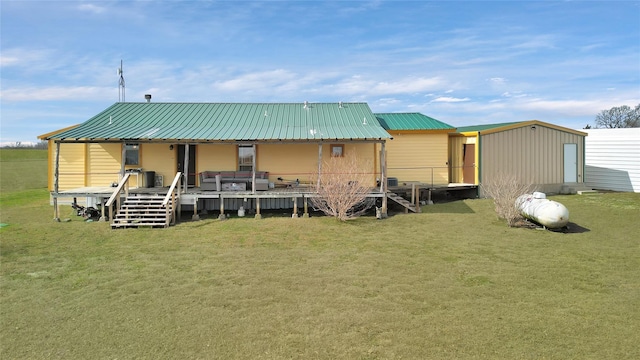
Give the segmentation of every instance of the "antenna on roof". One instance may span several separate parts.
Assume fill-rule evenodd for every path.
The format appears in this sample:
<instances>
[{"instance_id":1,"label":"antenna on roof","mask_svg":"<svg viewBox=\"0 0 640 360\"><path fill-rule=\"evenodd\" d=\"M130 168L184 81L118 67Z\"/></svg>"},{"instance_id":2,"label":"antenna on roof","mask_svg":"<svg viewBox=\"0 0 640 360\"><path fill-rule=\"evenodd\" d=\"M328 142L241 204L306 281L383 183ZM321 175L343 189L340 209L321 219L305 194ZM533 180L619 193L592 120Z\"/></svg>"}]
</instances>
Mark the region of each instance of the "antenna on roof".
<instances>
[{"instance_id":1,"label":"antenna on roof","mask_svg":"<svg viewBox=\"0 0 640 360\"><path fill-rule=\"evenodd\" d=\"M339 108L343 108L343 103L341 100L339 103Z\"/></svg>"},{"instance_id":2,"label":"antenna on roof","mask_svg":"<svg viewBox=\"0 0 640 360\"><path fill-rule=\"evenodd\" d=\"M307 109L308 107L308 101L304 101L304 108Z\"/></svg>"},{"instance_id":3,"label":"antenna on roof","mask_svg":"<svg viewBox=\"0 0 640 360\"><path fill-rule=\"evenodd\" d=\"M120 77L119 78L119 102L125 102L125 81L123 75L123 62L121 59L121 63L120 68L117 69L117 73Z\"/></svg>"}]
</instances>

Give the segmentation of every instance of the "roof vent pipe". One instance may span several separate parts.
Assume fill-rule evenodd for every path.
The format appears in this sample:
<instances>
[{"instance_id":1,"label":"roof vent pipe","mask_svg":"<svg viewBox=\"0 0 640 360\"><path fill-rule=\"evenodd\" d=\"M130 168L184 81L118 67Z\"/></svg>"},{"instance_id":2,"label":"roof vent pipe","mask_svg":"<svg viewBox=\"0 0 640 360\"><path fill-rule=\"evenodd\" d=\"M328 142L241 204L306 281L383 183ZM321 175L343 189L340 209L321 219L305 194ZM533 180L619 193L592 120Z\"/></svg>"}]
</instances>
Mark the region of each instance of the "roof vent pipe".
<instances>
[{"instance_id":1,"label":"roof vent pipe","mask_svg":"<svg viewBox=\"0 0 640 360\"><path fill-rule=\"evenodd\" d=\"M151 94L145 94L145 96L144 96L146 100L147 103L150 103L152 96Z\"/></svg>"}]
</instances>

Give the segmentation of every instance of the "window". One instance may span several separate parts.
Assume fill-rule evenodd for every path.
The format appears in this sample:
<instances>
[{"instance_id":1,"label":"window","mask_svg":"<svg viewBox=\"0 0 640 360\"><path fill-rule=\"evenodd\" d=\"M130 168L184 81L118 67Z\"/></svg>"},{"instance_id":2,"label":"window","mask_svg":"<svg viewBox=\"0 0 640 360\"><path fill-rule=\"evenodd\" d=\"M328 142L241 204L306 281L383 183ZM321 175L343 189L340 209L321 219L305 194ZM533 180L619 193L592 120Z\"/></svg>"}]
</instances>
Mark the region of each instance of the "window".
<instances>
[{"instance_id":1,"label":"window","mask_svg":"<svg viewBox=\"0 0 640 360\"><path fill-rule=\"evenodd\" d=\"M139 165L139 144L126 144L125 147L125 165Z\"/></svg>"},{"instance_id":2,"label":"window","mask_svg":"<svg viewBox=\"0 0 640 360\"><path fill-rule=\"evenodd\" d=\"M238 171L253 171L253 166L255 154L255 149L253 145L238 145Z\"/></svg>"},{"instance_id":3,"label":"window","mask_svg":"<svg viewBox=\"0 0 640 360\"><path fill-rule=\"evenodd\" d=\"M334 157L343 157L344 155L344 146L342 145L331 145L331 156Z\"/></svg>"}]
</instances>

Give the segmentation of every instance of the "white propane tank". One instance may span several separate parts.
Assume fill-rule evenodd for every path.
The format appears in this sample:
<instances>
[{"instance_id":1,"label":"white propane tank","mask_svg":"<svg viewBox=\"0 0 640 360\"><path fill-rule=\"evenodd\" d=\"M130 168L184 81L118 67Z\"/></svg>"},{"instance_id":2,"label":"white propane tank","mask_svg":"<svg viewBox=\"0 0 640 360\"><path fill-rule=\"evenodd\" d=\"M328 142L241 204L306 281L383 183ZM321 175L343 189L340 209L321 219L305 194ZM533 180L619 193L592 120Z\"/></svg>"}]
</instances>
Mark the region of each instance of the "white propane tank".
<instances>
[{"instance_id":1,"label":"white propane tank","mask_svg":"<svg viewBox=\"0 0 640 360\"><path fill-rule=\"evenodd\" d=\"M518 197L515 204L523 217L536 222L548 228L561 228L567 225L569 221L569 211L564 205L558 202L547 199L545 193L535 192L532 194L525 194Z\"/></svg>"},{"instance_id":2,"label":"white propane tank","mask_svg":"<svg viewBox=\"0 0 640 360\"><path fill-rule=\"evenodd\" d=\"M240 217L244 217L245 215L245 211L243 207L244 206L240 206L240 208L238 210L238 216Z\"/></svg>"}]
</instances>

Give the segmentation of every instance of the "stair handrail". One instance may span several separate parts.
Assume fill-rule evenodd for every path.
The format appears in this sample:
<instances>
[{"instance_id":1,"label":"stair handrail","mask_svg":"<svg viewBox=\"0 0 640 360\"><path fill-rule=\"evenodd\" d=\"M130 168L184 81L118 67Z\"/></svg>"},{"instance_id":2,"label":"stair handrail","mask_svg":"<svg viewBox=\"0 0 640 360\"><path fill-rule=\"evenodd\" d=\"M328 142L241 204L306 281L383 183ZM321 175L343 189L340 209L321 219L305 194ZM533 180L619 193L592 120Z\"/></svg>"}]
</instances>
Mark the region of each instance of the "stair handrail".
<instances>
[{"instance_id":1,"label":"stair handrail","mask_svg":"<svg viewBox=\"0 0 640 360\"><path fill-rule=\"evenodd\" d=\"M176 217L175 212L176 209L179 209L180 206L177 201L180 197L180 193L182 174L181 172L177 172L171 185L162 203L162 206L165 207L166 221L168 225L168 223L175 224ZM173 204L174 211L169 212L169 201Z\"/></svg>"},{"instance_id":2,"label":"stair handrail","mask_svg":"<svg viewBox=\"0 0 640 360\"><path fill-rule=\"evenodd\" d=\"M125 197L128 197L129 189L128 183L131 173L125 173L123 177L115 188L113 192L105 204L108 210L108 216L111 221L113 219L113 215L112 206L115 201L116 204L116 208L120 208L120 194L124 188L125 193Z\"/></svg>"}]
</instances>

